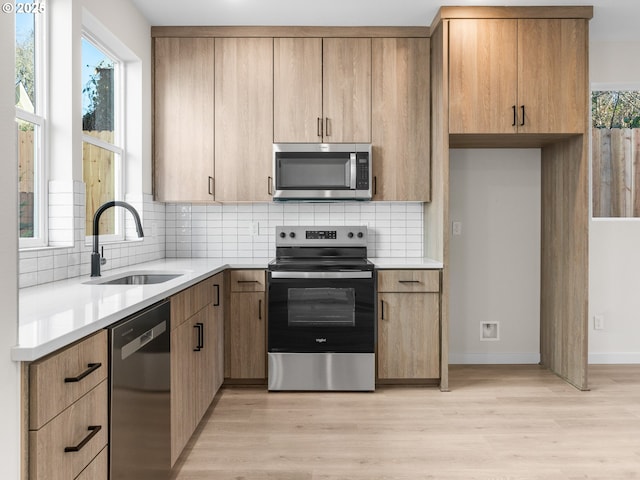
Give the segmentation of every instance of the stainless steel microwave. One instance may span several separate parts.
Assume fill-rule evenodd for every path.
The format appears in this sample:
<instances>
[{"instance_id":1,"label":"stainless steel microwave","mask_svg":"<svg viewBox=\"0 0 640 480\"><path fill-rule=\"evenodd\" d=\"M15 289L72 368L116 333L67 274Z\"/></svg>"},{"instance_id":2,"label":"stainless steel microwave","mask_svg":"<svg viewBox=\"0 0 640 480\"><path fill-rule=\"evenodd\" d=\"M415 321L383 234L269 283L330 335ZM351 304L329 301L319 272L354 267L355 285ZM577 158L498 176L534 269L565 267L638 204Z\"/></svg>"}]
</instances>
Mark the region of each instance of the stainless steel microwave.
<instances>
[{"instance_id":1,"label":"stainless steel microwave","mask_svg":"<svg viewBox=\"0 0 640 480\"><path fill-rule=\"evenodd\" d=\"M274 200L370 200L372 196L371 144L326 144L312 143L296 144L273 144Z\"/></svg>"}]
</instances>

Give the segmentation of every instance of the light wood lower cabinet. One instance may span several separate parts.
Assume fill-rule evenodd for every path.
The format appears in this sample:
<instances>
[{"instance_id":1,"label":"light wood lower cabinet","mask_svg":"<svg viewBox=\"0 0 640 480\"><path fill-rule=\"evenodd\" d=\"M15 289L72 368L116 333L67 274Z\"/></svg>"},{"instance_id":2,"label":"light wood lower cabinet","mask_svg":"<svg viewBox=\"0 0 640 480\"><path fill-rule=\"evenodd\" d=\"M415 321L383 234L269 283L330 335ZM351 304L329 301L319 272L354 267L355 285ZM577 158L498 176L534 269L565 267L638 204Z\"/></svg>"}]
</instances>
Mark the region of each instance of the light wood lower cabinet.
<instances>
[{"instance_id":1,"label":"light wood lower cabinet","mask_svg":"<svg viewBox=\"0 0 640 480\"><path fill-rule=\"evenodd\" d=\"M25 370L28 374L29 405L27 422L29 426L28 439L28 471L30 480L65 480L83 478L83 472L89 470L92 478L107 478L107 463L95 457L107 450L108 428L107 332L103 330L86 339L32 363Z\"/></svg>"},{"instance_id":2,"label":"light wood lower cabinet","mask_svg":"<svg viewBox=\"0 0 640 480\"><path fill-rule=\"evenodd\" d=\"M223 327L223 301L224 275L220 273L172 297L171 369L171 463L174 465L212 401L222 382L224 362L223 357L224 338ZM200 308L194 314L192 310Z\"/></svg>"},{"instance_id":3,"label":"light wood lower cabinet","mask_svg":"<svg viewBox=\"0 0 640 480\"><path fill-rule=\"evenodd\" d=\"M230 292L228 326L228 348L227 365L225 372L228 378L236 380L251 380L263 382L266 378L266 317L265 274L264 270L235 270L230 272Z\"/></svg>"},{"instance_id":4,"label":"light wood lower cabinet","mask_svg":"<svg viewBox=\"0 0 640 480\"><path fill-rule=\"evenodd\" d=\"M378 272L378 331L377 374L378 380L405 380L438 379L440 374L440 270L386 270Z\"/></svg>"}]
</instances>

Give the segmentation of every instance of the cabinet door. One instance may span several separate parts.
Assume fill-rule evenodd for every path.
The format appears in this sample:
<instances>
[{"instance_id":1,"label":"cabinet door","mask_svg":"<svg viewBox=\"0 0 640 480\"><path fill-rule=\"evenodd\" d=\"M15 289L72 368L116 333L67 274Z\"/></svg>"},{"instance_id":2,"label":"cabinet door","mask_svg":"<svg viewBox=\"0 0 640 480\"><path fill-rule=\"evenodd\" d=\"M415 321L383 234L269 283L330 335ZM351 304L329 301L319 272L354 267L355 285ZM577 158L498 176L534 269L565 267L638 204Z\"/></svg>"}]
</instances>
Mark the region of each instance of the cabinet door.
<instances>
[{"instance_id":1,"label":"cabinet door","mask_svg":"<svg viewBox=\"0 0 640 480\"><path fill-rule=\"evenodd\" d=\"M371 139L371 38L324 38L323 43L323 112L325 120L324 125L324 141L333 143L346 142L354 142L369 143Z\"/></svg>"},{"instance_id":2,"label":"cabinet door","mask_svg":"<svg viewBox=\"0 0 640 480\"><path fill-rule=\"evenodd\" d=\"M320 124L323 120L322 105L322 38L274 38L274 142L316 142L323 141Z\"/></svg>"},{"instance_id":3,"label":"cabinet door","mask_svg":"<svg viewBox=\"0 0 640 480\"><path fill-rule=\"evenodd\" d=\"M440 342L439 319L439 293L378 293L378 379L406 379L439 378L439 348Z\"/></svg>"},{"instance_id":4,"label":"cabinet door","mask_svg":"<svg viewBox=\"0 0 640 480\"><path fill-rule=\"evenodd\" d=\"M195 392L198 387L199 380L197 370L198 359L195 354L194 349L198 343L198 334L195 325L196 318L195 316L171 331L171 459L171 465L175 463L196 427L198 422L195 406Z\"/></svg>"},{"instance_id":5,"label":"cabinet door","mask_svg":"<svg viewBox=\"0 0 640 480\"><path fill-rule=\"evenodd\" d=\"M214 200L210 190L211 178L214 174L214 38L155 38L154 142L154 184L156 201L174 201L205 202Z\"/></svg>"},{"instance_id":6,"label":"cabinet door","mask_svg":"<svg viewBox=\"0 0 640 480\"><path fill-rule=\"evenodd\" d=\"M261 292L231 293L230 301L230 377L234 379L261 379L266 378L266 315L265 294Z\"/></svg>"},{"instance_id":7,"label":"cabinet door","mask_svg":"<svg viewBox=\"0 0 640 480\"><path fill-rule=\"evenodd\" d=\"M373 148L374 200L413 201L430 201L430 150L429 146L430 130L430 79L429 66L430 50L428 38L377 38L372 40L373 104L372 138Z\"/></svg>"},{"instance_id":8,"label":"cabinet door","mask_svg":"<svg viewBox=\"0 0 640 480\"><path fill-rule=\"evenodd\" d=\"M206 411L209 407L215 395L216 389L215 384L216 378L214 369L217 352L217 328L215 316L215 312L212 302L207 307L200 311L196 316L196 327L201 328L200 348L193 352L195 359L195 366L197 379L195 400L196 424L200 421Z\"/></svg>"},{"instance_id":9,"label":"cabinet door","mask_svg":"<svg viewBox=\"0 0 640 480\"><path fill-rule=\"evenodd\" d=\"M215 153L215 201L269 201L273 134L273 40L269 38L220 38L215 41L215 127L216 132Z\"/></svg>"},{"instance_id":10,"label":"cabinet door","mask_svg":"<svg viewBox=\"0 0 640 480\"><path fill-rule=\"evenodd\" d=\"M449 134L470 133L474 134L489 133L503 134L516 132L517 119L514 118L514 108L518 106L517 95L517 20L507 19L456 19L450 21L449 28Z\"/></svg>"},{"instance_id":11,"label":"cabinet door","mask_svg":"<svg viewBox=\"0 0 640 480\"><path fill-rule=\"evenodd\" d=\"M583 133L587 127L588 112L587 33L587 21L583 19L528 19L518 21L518 44L519 48L518 69L518 95L519 109L524 105L525 118L519 120L519 133Z\"/></svg>"}]
</instances>

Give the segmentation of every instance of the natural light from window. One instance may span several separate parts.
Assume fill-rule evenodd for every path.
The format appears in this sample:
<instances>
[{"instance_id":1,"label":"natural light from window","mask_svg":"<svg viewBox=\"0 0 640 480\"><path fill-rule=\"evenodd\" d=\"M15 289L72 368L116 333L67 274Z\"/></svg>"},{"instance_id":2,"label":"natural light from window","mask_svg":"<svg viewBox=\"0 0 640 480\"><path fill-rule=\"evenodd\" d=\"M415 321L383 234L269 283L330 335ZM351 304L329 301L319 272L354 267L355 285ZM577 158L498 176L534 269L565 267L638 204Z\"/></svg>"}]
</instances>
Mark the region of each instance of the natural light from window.
<instances>
[{"instance_id":1,"label":"natural light from window","mask_svg":"<svg viewBox=\"0 0 640 480\"><path fill-rule=\"evenodd\" d=\"M83 177L86 188L86 235L92 235L93 231L92 221L95 210L106 201L122 199L122 155L119 114L119 61L92 41L83 36L82 43L82 75ZM112 235L114 240L122 237L123 233L120 223L120 213L115 209L109 209L100 217L100 235Z\"/></svg>"}]
</instances>

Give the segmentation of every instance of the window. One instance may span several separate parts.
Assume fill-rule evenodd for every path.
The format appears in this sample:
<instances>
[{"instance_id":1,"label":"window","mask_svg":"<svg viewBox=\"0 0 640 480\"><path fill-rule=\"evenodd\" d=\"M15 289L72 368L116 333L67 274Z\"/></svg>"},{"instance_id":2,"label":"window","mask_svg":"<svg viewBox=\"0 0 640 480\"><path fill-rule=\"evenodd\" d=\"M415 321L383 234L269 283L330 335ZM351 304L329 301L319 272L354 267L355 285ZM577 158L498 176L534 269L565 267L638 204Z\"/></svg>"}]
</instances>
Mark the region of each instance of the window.
<instances>
[{"instance_id":1,"label":"window","mask_svg":"<svg viewBox=\"0 0 640 480\"><path fill-rule=\"evenodd\" d=\"M592 179L593 217L640 217L640 90L592 90Z\"/></svg>"},{"instance_id":2,"label":"window","mask_svg":"<svg viewBox=\"0 0 640 480\"><path fill-rule=\"evenodd\" d=\"M46 229L46 191L45 151L46 123L45 116L46 96L45 32L45 2L16 1L15 12L15 62L16 66L15 99L18 145L19 195L19 231L21 248L43 246L47 242Z\"/></svg>"},{"instance_id":3,"label":"window","mask_svg":"<svg viewBox=\"0 0 640 480\"><path fill-rule=\"evenodd\" d=\"M123 199L123 160L124 154L122 133L123 129L121 118L122 78L121 63L114 55L109 53L86 33L82 40L82 53L83 115L82 119L83 131L83 178L86 188L86 236L93 235L93 216L98 207L107 201ZM124 218L119 209L109 209L101 216L99 227L100 235L110 235L112 240L120 240L124 238Z\"/></svg>"}]
</instances>

